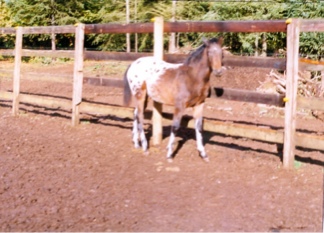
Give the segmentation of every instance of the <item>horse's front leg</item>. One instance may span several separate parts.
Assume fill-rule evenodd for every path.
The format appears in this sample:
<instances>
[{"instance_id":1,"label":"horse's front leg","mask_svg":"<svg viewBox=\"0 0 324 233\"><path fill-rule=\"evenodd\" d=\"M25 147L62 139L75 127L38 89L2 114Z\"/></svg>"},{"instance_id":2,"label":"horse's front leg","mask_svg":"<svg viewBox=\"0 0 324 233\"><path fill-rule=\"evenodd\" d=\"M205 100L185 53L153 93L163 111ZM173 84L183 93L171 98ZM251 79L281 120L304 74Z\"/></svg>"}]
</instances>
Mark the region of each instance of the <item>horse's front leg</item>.
<instances>
[{"instance_id":1,"label":"horse's front leg","mask_svg":"<svg viewBox=\"0 0 324 233\"><path fill-rule=\"evenodd\" d=\"M177 132L180 126L182 115L182 111L178 109L175 109L175 112L173 116L173 121L171 127L171 132L167 148L167 156L166 156L168 161L171 162L173 161L173 147L176 135Z\"/></svg>"},{"instance_id":2,"label":"horse's front leg","mask_svg":"<svg viewBox=\"0 0 324 233\"><path fill-rule=\"evenodd\" d=\"M196 136L197 150L198 150L201 157L207 162L209 161L209 159L205 151L204 145L203 142L203 138L202 134L203 128L203 109L204 105L203 103L194 107L194 111L193 115L195 120L195 130Z\"/></svg>"}]
</instances>

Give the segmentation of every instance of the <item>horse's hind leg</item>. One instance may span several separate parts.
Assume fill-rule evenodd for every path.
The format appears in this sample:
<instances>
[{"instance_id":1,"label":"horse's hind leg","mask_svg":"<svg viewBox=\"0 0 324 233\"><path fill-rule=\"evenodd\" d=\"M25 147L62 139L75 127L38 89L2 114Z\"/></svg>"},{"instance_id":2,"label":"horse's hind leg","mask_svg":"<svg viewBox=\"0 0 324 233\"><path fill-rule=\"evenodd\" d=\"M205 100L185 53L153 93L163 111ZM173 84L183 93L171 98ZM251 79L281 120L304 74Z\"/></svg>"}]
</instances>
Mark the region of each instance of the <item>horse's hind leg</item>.
<instances>
[{"instance_id":1,"label":"horse's hind leg","mask_svg":"<svg viewBox=\"0 0 324 233\"><path fill-rule=\"evenodd\" d=\"M140 138L142 148L144 152L146 152L148 147L147 138L146 140L144 129L144 108L146 97L146 91L142 90L141 94L138 94L136 95L137 99L137 106L134 112L133 132L133 140L135 148L139 148L139 140Z\"/></svg>"},{"instance_id":2,"label":"horse's hind leg","mask_svg":"<svg viewBox=\"0 0 324 233\"><path fill-rule=\"evenodd\" d=\"M139 124L138 109L136 108L135 107L134 114L133 128L132 132L134 147L137 148L139 148L140 147L139 142L139 131L138 126Z\"/></svg>"},{"instance_id":3,"label":"horse's hind leg","mask_svg":"<svg viewBox=\"0 0 324 233\"><path fill-rule=\"evenodd\" d=\"M180 109L176 108L173 117L173 121L171 127L171 132L167 148L167 156L166 156L168 161L171 162L172 162L173 156L173 145L175 140L176 134L180 126L182 115L183 110L182 112Z\"/></svg>"},{"instance_id":4,"label":"horse's hind leg","mask_svg":"<svg viewBox=\"0 0 324 233\"><path fill-rule=\"evenodd\" d=\"M209 159L205 151L205 149L203 143L203 138L202 134L203 128L203 109L204 105L203 103L194 107L194 113L193 113L195 121L195 130L196 136L197 150L198 150L200 155L204 160L208 162L209 160Z\"/></svg>"}]
</instances>

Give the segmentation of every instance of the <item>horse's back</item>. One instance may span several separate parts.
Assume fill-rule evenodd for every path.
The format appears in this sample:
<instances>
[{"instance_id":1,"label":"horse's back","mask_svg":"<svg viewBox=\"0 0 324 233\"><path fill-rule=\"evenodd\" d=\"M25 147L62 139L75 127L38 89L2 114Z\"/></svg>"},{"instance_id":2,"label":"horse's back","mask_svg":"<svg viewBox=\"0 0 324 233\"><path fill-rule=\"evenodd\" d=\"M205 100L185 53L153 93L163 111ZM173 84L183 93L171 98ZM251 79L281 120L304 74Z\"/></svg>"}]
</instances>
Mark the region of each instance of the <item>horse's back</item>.
<instances>
[{"instance_id":1,"label":"horse's back","mask_svg":"<svg viewBox=\"0 0 324 233\"><path fill-rule=\"evenodd\" d=\"M130 68L128 72L129 79L132 78L136 78L132 76L140 77L138 76L147 77L156 77L162 75L165 71L169 69L174 69L178 67L182 64L174 64L168 63L160 59L158 59L152 56L148 56L150 57L143 57L136 60L130 65Z\"/></svg>"},{"instance_id":2,"label":"horse's back","mask_svg":"<svg viewBox=\"0 0 324 233\"><path fill-rule=\"evenodd\" d=\"M171 100L165 97L166 93L170 91L170 87L172 87L172 83L176 75L177 75L178 69L182 64L174 64L168 63L162 60L151 57L143 57L136 60L131 64L127 73L127 78L129 82L133 95L138 94L141 90L146 89L149 96L154 100L158 102L170 104Z\"/></svg>"}]
</instances>

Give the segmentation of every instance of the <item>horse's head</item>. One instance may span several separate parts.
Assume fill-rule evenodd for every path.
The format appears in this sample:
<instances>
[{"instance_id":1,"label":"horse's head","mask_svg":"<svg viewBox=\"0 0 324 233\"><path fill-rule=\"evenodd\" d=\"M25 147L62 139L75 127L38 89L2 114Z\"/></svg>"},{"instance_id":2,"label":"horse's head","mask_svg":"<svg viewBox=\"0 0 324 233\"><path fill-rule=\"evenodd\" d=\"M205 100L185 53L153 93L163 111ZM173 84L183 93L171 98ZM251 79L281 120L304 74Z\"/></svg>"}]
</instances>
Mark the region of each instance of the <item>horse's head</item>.
<instances>
[{"instance_id":1,"label":"horse's head","mask_svg":"<svg viewBox=\"0 0 324 233\"><path fill-rule=\"evenodd\" d=\"M210 65L211 68L214 75L218 77L222 75L223 70L222 65L223 54L222 47L223 38L218 38L220 39L212 38L214 39L207 40L203 40L207 50L207 54Z\"/></svg>"}]
</instances>

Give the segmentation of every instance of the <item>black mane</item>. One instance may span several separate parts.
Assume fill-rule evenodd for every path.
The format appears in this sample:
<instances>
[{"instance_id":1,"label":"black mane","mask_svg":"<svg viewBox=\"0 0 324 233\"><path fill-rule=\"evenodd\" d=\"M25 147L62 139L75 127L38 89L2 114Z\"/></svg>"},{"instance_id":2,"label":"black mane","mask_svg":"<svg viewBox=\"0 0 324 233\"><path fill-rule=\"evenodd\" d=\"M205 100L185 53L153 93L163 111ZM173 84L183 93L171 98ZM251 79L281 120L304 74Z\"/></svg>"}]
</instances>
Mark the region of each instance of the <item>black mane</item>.
<instances>
[{"instance_id":1,"label":"black mane","mask_svg":"<svg viewBox=\"0 0 324 233\"><path fill-rule=\"evenodd\" d=\"M203 52L206 47L206 43L205 43L191 53L189 55L184 62L185 65L188 65L192 63L195 63L201 60L203 53ZM207 41L208 44L217 43L218 43L218 39L217 38L213 38Z\"/></svg>"},{"instance_id":2,"label":"black mane","mask_svg":"<svg viewBox=\"0 0 324 233\"><path fill-rule=\"evenodd\" d=\"M204 44L202 45L197 49L191 53L189 55L184 62L185 65L188 65L192 63L195 63L201 60L203 53L203 52L206 47L206 45Z\"/></svg>"}]
</instances>

